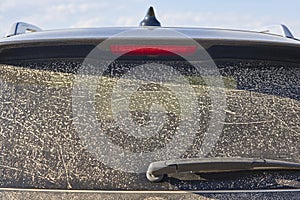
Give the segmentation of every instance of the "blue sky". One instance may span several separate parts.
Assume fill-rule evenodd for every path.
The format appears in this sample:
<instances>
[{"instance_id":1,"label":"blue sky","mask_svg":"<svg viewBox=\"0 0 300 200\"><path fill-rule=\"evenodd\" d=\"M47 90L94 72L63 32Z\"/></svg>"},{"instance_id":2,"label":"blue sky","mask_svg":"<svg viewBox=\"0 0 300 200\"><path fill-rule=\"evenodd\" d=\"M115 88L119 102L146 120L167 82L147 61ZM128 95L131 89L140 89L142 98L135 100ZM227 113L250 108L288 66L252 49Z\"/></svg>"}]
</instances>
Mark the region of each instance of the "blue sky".
<instances>
[{"instance_id":1,"label":"blue sky","mask_svg":"<svg viewBox=\"0 0 300 200\"><path fill-rule=\"evenodd\" d=\"M117 26L137 26L145 14L146 10L150 5L154 6L158 18L161 22L163 26L179 26L202 27L214 27L240 29L253 30L257 30L264 26L285 23L292 31L296 37L300 38L300 16L299 11L300 5L300 1L296 0L285 1L275 0L267 0L263 1L255 0L248 1L234 0L213 0L207 1L197 0L189 1L153 0L126 0L128 1L114 0L107 1L77 0L0 0L0 37L4 36L12 24L17 21L23 21L35 24L44 29L58 29L63 28Z\"/></svg>"}]
</instances>

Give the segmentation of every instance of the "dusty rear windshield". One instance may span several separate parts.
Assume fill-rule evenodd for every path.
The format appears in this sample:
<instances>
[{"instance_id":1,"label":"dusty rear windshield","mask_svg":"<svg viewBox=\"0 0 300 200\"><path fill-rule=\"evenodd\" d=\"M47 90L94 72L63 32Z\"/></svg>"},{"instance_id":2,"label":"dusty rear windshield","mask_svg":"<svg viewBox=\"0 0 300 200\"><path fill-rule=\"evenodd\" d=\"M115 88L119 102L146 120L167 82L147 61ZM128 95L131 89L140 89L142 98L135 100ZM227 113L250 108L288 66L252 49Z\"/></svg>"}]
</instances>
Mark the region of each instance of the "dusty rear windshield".
<instances>
[{"instance_id":1,"label":"dusty rear windshield","mask_svg":"<svg viewBox=\"0 0 300 200\"><path fill-rule=\"evenodd\" d=\"M187 90L179 89L183 83L188 85L188 90L193 91L194 104L197 114L192 123L197 123L195 134L190 136L189 140L181 140L179 145L188 147L181 153L181 158L198 157L207 132L211 125L212 113L225 113L225 118L217 123L222 124L222 129L206 157L252 157L285 160L299 163L300 125L300 69L299 64L288 64L276 62L243 60L218 62L219 76L199 74L188 62L161 60L156 62L144 60L134 61L114 61L100 75L92 71L78 75L83 61L66 57L58 59L24 60L8 64L0 63L0 107L1 111L0 136L1 147L0 156L0 187L11 187L77 189L141 190L216 189L242 189L277 188L287 187L275 180L287 179L299 181L299 172L260 172L245 174L243 179L226 173L219 175L210 174L203 178L195 174L194 177L183 180L174 177L165 182L153 184L146 180L145 173L135 173L117 168L103 160L106 155L95 154L92 149L105 144L97 139L97 130L101 130L111 144L125 151L137 154L147 154L167 147L168 143L176 136L178 129L183 127L181 114L182 110L181 103L189 101L186 96ZM181 82L176 79L168 79L166 84L145 81L141 76L155 77L160 71L154 68L164 64L171 68L165 68L164 73L175 68L186 82ZM226 105L217 112L212 105L211 87L208 83L217 79L223 82L217 91L223 91ZM162 119L163 123L157 122L159 126L153 128L153 133L135 138L126 124L128 116L135 127L145 127L155 122L155 118ZM123 75L141 65L145 65L151 68L143 74L128 76ZM123 160L114 160L125 166L136 163L129 159ZM124 89L123 85L136 87L131 90ZM92 97L93 101L87 101L87 95ZM95 110L89 114L91 105ZM94 144L90 147L87 141ZM94 129L92 123L97 123ZM215 105L219 101L214 99Z\"/></svg>"}]
</instances>

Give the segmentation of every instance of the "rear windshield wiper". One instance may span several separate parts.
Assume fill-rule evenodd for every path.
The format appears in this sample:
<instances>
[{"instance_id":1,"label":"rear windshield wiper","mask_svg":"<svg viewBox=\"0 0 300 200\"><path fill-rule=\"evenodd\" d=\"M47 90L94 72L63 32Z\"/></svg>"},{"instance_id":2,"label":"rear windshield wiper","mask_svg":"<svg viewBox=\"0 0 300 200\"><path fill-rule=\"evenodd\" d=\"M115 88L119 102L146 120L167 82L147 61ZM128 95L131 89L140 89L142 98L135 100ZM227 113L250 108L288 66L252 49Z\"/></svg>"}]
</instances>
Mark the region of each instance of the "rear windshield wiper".
<instances>
[{"instance_id":1,"label":"rear windshield wiper","mask_svg":"<svg viewBox=\"0 0 300 200\"><path fill-rule=\"evenodd\" d=\"M150 164L146 173L147 179L152 182L158 182L162 180L164 176L169 174L176 173L199 173L222 172L228 172L260 170L300 170L300 163L282 161L267 159L245 158L201 158L197 159L188 159L170 160L154 162Z\"/></svg>"}]
</instances>

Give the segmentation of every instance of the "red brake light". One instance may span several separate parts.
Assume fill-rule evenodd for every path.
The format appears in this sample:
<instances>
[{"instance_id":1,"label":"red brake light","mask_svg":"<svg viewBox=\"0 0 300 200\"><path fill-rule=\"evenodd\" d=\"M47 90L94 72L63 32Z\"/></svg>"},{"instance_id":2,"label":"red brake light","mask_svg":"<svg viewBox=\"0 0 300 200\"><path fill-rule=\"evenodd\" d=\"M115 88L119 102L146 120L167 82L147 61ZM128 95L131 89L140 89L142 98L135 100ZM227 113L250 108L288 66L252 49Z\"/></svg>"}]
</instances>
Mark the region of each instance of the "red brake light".
<instances>
[{"instance_id":1,"label":"red brake light","mask_svg":"<svg viewBox=\"0 0 300 200\"><path fill-rule=\"evenodd\" d=\"M127 55L172 55L176 54L183 55L190 55L194 54L197 48L196 46L178 45L112 45L111 44L110 49L113 54L120 55L126 54Z\"/></svg>"}]
</instances>

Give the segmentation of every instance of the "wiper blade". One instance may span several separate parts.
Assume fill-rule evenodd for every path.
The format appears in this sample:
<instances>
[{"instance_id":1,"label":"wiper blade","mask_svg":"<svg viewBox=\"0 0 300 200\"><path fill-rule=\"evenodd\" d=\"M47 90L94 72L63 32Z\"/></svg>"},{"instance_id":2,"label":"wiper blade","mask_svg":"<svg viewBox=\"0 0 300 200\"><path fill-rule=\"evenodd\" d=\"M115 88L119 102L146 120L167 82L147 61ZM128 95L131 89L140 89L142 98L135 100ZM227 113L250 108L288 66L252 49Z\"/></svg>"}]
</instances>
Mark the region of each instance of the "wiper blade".
<instances>
[{"instance_id":1,"label":"wiper blade","mask_svg":"<svg viewBox=\"0 0 300 200\"><path fill-rule=\"evenodd\" d=\"M158 182L162 180L164 176L169 174L176 173L199 173L222 172L249 171L256 170L300 170L300 163L291 162L274 160L268 159L244 158L202 158L196 159L188 159L172 160L153 162L150 164L146 173L147 179L152 182Z\"/></svg>"}]
</instances>

